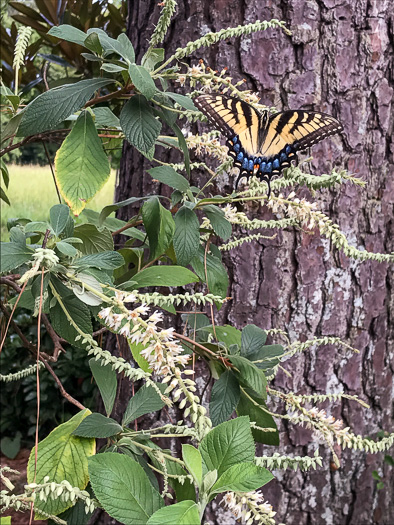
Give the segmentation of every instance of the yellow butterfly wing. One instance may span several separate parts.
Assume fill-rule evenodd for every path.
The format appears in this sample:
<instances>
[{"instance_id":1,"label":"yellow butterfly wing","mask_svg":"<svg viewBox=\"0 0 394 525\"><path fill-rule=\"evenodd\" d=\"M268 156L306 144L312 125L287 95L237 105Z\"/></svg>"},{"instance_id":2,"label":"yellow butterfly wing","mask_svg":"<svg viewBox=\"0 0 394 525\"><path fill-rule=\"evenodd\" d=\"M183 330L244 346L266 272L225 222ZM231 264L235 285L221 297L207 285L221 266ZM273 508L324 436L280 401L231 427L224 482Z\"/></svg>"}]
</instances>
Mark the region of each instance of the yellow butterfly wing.
<instances>
[{"instance_id":1,"label":"yellow butterfly wing","mask_svg":"<svg viewBox=\"0 0 394 525\"><path fill-rule=\"evenodd\" d=\"M290 146L292 152L299 151L307 148L329 136L344 130L339 121L329 115L318 112L294 111L290 110L273 115L269 120L260 149L258 154L269 159L273 159L281 155Z\"/></svg>"},{"instance_id":2,"label":"yellow butterfly wing","mask_svg":"<svg viewBox=\"0 0 394 525\"><path fill-rule=\"evenodd\" d=\"M258 112L250 105L242 100L227 96L218 94L202 95L194 100L195 105L207 116L209 121L226 136L230 140L236 136L247 154L252 157L257 154L259 146L260 116Z\"/></svg>"}]
</instances>

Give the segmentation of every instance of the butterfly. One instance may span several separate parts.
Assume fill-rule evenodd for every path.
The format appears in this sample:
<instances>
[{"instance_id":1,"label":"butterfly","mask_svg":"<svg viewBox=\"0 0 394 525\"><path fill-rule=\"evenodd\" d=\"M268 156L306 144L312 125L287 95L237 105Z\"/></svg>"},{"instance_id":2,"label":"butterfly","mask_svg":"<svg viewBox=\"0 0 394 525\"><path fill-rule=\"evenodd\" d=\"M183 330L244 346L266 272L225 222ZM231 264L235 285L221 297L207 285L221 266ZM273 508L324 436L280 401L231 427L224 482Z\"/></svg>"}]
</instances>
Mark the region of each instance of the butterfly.
<instances>
[{"instance_id":1,"label":"butterfly","mask_svg":"<svg viewBox=\"0 0 394 525\"><path fill-rule=\"evenodd\" d=\"M269 115L268 111L259 112L253 106L242 100L234 97L218 94L211 94L198 96L194 101L198 109L207 116L209 121L227 137L227 145L229 149L229 155L234 158L234 165L240 168L240 173L235 186L244 175L248 177L255 175L261 180L268 183L268 199L271 193L270 182L272 177L281 173L283 169L290 166L292 160L297 161L297 152L301 151L331 135L341 132L344 128L339 121L327 114L300 110L290 110Z\"/></svg>"}]
</instances>

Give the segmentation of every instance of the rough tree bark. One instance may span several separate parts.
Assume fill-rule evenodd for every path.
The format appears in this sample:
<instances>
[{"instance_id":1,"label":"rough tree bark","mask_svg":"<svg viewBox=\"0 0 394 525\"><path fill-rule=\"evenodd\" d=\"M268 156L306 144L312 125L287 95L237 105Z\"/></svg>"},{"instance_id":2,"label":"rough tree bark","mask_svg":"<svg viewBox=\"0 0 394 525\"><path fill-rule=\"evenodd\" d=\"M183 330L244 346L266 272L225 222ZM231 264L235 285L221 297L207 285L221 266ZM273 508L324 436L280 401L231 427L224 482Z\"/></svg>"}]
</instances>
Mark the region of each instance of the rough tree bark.
<instances>
[{"instance_id":1,"label":"rough tree bark","mask_svg":"<svg viewBox=\"0 0 394 525\"><path fill-rule=\"evenodd\" d=\"M327 140L313 148L313 160L309 165L313 173L328 173L333 166L343 166L369 182L365 190L348 184L335 191L326 190L317 196L323 208L347 235L353 245L377 252L393 252L394 226L393 96L394 90L394 4L391 0L202 0L181 2L165 44L167 54L204 33L257 20L276 18L284 20L293 33L291 37L272 29L240 40L234 39L197 52L193 64L201 57L214 69L230 66L232 78L246 78L248 87L261 94L263 103L275 105L278 109L289 108L318 109L334 115L343 122L346 135ZM229 257L231 282L229 294L234 300L221 315L237 327L252 323L264 328L281 328L304 340L313 336L338 335L359 349L361 354L350 356L329 346L291 360L292 379L278 373L274 386L301 393L343 391L359 395L372 406L369 411L353 403L337 404L332 413L361 434L375 437L380 429L390 430L390 407L393 366L393 274L387 264L375 262L354 262L331 248L330 243L319 235L290 230L278 234L277 238L244 245ZM341 468L335 472L325 468L313 473L279 472L276 480L265 488L264 494L278 513L277 517L288 525L320 524L351 525L394 524L393 491L393 470L383 463L383 454L374 456L361 452L343 451ZM117 201L151 192L151 180L144 172L149 163L125 143L116 197ZM142 56L160 9L154 0L129 0L128 34L135 45L138 59ZM317 445L311 441L310 432L298 427L282 427L280 452L300 455L313 452ZM378 492L372 476L373 469L384 475L385 487ZM221 513L216 519L211 515L210 523L234 523L230 515ZM268 217L267 211L262 207L251 210L257 217ZM129 217L131 210L122 209L120 218ZM329 454L323 445L320 450L329 462ZM299 188L299 195L308 196L308 190Z\"/></svg>"}]
</instances>

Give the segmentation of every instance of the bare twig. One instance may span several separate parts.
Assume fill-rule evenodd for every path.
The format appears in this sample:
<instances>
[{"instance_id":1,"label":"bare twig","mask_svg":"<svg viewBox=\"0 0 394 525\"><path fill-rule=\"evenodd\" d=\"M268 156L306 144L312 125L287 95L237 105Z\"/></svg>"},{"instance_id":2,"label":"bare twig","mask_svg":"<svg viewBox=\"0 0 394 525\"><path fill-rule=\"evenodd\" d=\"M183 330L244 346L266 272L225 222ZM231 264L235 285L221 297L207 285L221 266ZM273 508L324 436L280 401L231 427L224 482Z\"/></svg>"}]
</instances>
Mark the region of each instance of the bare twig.
<instances>
[{"instance_id":1,"label":"bare twig","mask_svg":"<svg viewBox=\"0 0 394 525\"><path fill-rule=\"evenodd\" d=\"M193 351L195 351L195 347L196 347L211 355L217 360L221 360L225 366L232 368L233 366L231 362L229 360L224 357L218 355L214 352L193 340L188 337L178 333L174 332L173 335L177 338L187 343L192 347Z\"/></svg>"},{"instance_id":2,"label":"bare twig","mask_svg":"<svg viewBox=\"0 0 394 525\"><path fill-rule=\"evenodd\" d=\"M23 286L20 290L19 295L15 303L10 315L5 331L4 336L1 342L0 347L0 354L4 345L9 327L10 324L14 313L16 309L17 305L24 290L27 284L27 282L25 282Z\"/></svg>"},{"instance_id":3,"label":"bare twig","mask_svg":"<svg viewBox=\"0 0 394 525\"><path fill-rule=\"evenodd\" d=\"M47 369L54 379L57 384L62 395L66 399L71 403L78 407L80 410L84 410L85 408L80 402L75 399L69 394L67 393L62 384L60 380L55 373L51 367L45 360L41 359Z\"/></svg>"}]
</instances>

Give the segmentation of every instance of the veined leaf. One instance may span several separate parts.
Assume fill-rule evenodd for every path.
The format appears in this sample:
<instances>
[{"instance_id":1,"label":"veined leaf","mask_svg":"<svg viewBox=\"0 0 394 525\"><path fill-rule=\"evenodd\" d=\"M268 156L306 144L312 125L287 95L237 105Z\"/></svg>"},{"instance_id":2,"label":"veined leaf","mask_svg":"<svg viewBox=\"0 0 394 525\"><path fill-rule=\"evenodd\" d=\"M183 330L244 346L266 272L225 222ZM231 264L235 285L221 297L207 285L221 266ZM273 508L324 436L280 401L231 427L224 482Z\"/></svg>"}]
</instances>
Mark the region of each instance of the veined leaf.
<instances>
[{"instance_id":1,"label":"veined leaf","mask_svg":"<svg viewBox=\"0 0 394 525\"><path fill-rule=\"evenodd\" d=\"M255 454L255 448L248 417L240 417L219 425L210 431L202 440L199 449L202 456L205 467L205 472L217 470L219 477L228 469L233 465L243 462L253 462Z\"/></svg>"},{"instance_id":2,"label":"veined leaf","mask_svg":"<svg viewBox=\"0 0 394 525\"><path fill-rule=\"evenodd\" d=\"M124 414L122 424L127 425L142 415L162 409L165 404L155 389L150 386L143 386L130 400Z\"/></svg>"},{"instance_id":3,"label":"veined leaf","mask_svg":"<svg viewBox=\"0 0 394 525\"><path fill-rule=\"evenodd\" d=\"M107 513L125 525L145 525L152 514L165 504L159 493L154 489L142 467L128 456L109 452L90 458L89 463L89 471L90 481L95 495Z\"/></svg>"},{"instance_id":4,"label":"veined leaf","mask_svg":"<svg viewBox=\"0 0 394 525\"><path fill-rule=\"evenodd\" d=\"M33 101L28 104L21 114L22 118L17 135L26 136L38 133L55 128L59 124L65 119L81 108L91 97L95 91L113 82L113 79L98 78L83 80L76 83L53 88L36 97Z\"/></svg>"},{"instance_id":5,"label":"veined leaf","mask_svg":"<svg viewBox=\"0 0 394 525\"><path fill-rule=\"evenodd\" d=\"M58 236L62 233L66 226L70 213L69 207L63 204L59 204L53 206L50 210L50 223L52 228L55 235Z\"/></svg>"},{"instance_id":6,"label":"veined leaf","mask_svg":"<svg viewBox=\"0 0 394 525\"><path fill-rule=\"evenodd\" d=\"M29 248L20 244L15 243L11 242L10 243L2 242L0 245L0 272L5 273L17 268L27 262L31 260L34 252Z\"/></svg>"},{"instance_id":7,"label":"veined leaf","mask_svg":"<svg viewBox=\"0 0 394 525\"><path fill-rule=\"evenodd\" d=\"M87 255L107 251L112 251L114 248L113 238L110 231L106 228L102 228L99 230L94 224L82 224L76 226L74 230L74 236L82 240L83 244L78 247L79 251Z\"/></svg>"},{"instance_id":8,"label":"veined leaf","mask_svg":"<svg viewBox=\"0 0 394 525\"><path fill-rule=\"evenodd\" d=\"M44 479L47 475L52 482L59 483L66 479L72 486L84 489L89 481L88 470L88 458L95 453L95 440L77 437L71 434L90 413L89 409L85 409L74 416L68 421L55 428L45 439L38 443L36 483L44 483ZM49 498L45 503L38 498L34 505L37 511L43 510L48 513L56 515L73 505L70 500L54 499ZM34 479L35 465L35 446L30 455L27 470L27 477L28 483L32 483Z\"/></svg>"},{"instance_id":9,"label":"veined leaf","mask_svg":"<svg viewBox=\"0 0 394 525\"><path fill-rule=\"evenodd\" d=\"M78 44L84 47L86 46L84 44L87 34L73 26L66 24L61 25L52 27L48 32L48 35L53 36L66 41Z\"/></svg>"},{"instance_id":10,"label":"veined leaf","mask_svg":"<svg viewBox=\"0 0 394 525\"><path fill-rule=\"evenodd\" d=\"M199 223L198 219L195 213L187 207L185 206L179 209L175 216L175 226L176 226L173 243L178 264L183 266L187 266L198 252L200 244Z\"/></svg>"},{"instance_id":11,"label":"veined leaf","mask_svg":"<svg viewBox=\"0 0 394 525\"><path fill-rule=\"evenodd\" d=\"M202 458L200 453L198 449L197 449L191 445L187 444L182 444L182 451L183 459L185 463L187 468L192 475L196 482L199 487L201 487L202 481Z\"/></svg>"},{"instance_id":12,"label":"veined leaf","mask_svg":"<svg viewBox=\"0 0 394 525\"><path fill-rule=\"evenodd\" d=\"M228 358L240 372L235 372L240 382L251 388L260 395L265 398L266 396L266 388L267 382L263 372L247 359L241 356L237 355L228 356Z\"/></svg>"},{"instance_id":13,"label":"veined leaf","mask_svg":"<svg viewBox=\"0 0 394 525\"><path fill-rule=\"evenodd\" d=\"M249 416L250 420L255 422L258 427L265 428L277 429L277 426L272 416L265 411L266 405L262 396L256 395L253 391L246 389L245 391L249 397L246 396L244 392L241 391L240 401L237 407L237 414L240 416ZM255 441L264 444L278 446L279 444L279 435L278 431L274 432L266 432L256 429L252 429L252 433Z\"/></svg>"},{"instance_id":14,"label":"veined leaf","mask_svg":"<svg viewBox=\"0 0 394 525\"><path fill-rule=\"evenodd\" d=\"M99 413L92 413L85 418L73 432L72 434L80 437L97 438L107 438L120 433L124 429L116 421Z\"/></svg>"},{"instance_id":15,"label":"veined leaf","mask_svg":"<svg viewBox=\"0 0 394 525\"><path fill-rule=\"evenodd\" d=\"M143 153L148 153L154 145L160 133L161 127L161 123L153 117L153 112L146 99L141 95L135 95L126 103L122 110L120 117L120 124L128 141L139 150Z\"/></svg>"},{"instance_id":16,"label":"veined leaf","mask_svg":"<svg viewBox=\"0 0 394 525\"><path fill-rule=\"evenodd\" d=\"M186 500L162 508L155 512L148 521L146 525L200 525L199 508L197 504L194 501Z\"/></svg>"},{"instance_id":17,"label":"veined leaf","mask_svg":"<svg viewBox=\"0 0 394 525\"><path fill-rule=\"evenodd\" d=\"M239 492L250 492L258 489L273 479L274 477L267 469L258 466L252 463L239 463L232 466L222 474L211 489L211 494L220 493L228 491Z\"/></svg>"},{"instance_id":18,"label":"veined leaf","mask_svg":"<svg viewBox=\"0 0 394 525\"><path fill-rule=\"evenodd\" d=\"M148 172L152 178L157 180L167 185L184 193L190 188L190 184L186 178L179 174L170 166L157 166L159 167L151 168Z\"/></svg>"},{"instance_id":19,"label":"veined leaf","mask_svg":"<svg viewBox=\"0 0 394 525\"><path fill-rule=\"evenodd\" d=\"M89 200L98 192L108 179L110 175L110 166L92 118L89 112L83 112L78 118L74 128L64 141L55 158L56 178L61 194L72 210L74 214L79 214L84 208Z\"/></svg>"},{"instance_id":20,"label":"veined leaf","mask_svg":"<svg viewBox=\"0 0 394 525\"><path fill-rule=\"evenodd\" d=\"M191 98L183 95L166 91L165 95L169 97L187 110L196 111L198 111Z\"/></svg>"},{"instance_id":21,"label":"veined leaf","mask_svg":"<svg viewBox=\"0 0 394 525\"><path fill-rule=\"evenodd\" d=\"M251 324L244 327L242 331L241 348L241 355L248 358L249 354L252 354L257 351L266 343L267 335L265 331L255 325Z\"/></svg>"},{"instance_id":22,"label":"veined leaf","mask_svg":"<svg viewBox=\"0 0 394 525\"><path fill-rule=\"evenodd\" d=\"M124 260L121 254L117 252L111 251L102 252L88 255L79 258L74 261L74 266L79 267L91 267L108 270L112 270L118 268L124 264Z\"/></svg>"},{"instance_id":23,"label":"veined leaf","mask_svg":"<svg viewBox=\"0 0 394 525\"><path fill-rule=\"evenodd\" d=\"M205 255L203 247L200 246L197 254L192 261L192 265L194 270L201 280L207 283L210 292L221 297L226 297L229 284L227 270L219 259L209 253L206 254L206 273L205 270Z\"/></svg>"},{"instance_id":24,"label":"veined leaf","mask_svg":"<svg viewBox=\"0 0 394 525\"><path fill-rule=\"evenodd\" d=\"M209 409L210 417L214 426L227 421L239 403L240 395L240 388L237 380L233 373L229 370L226 370L215 383L212 389L210 402L209 405Z\"/></svg>"},{"instance_id":25,"label":"veined leaf","mask_svg":"<svg viewBox=\"0 0 394 525\"><path fill-rule=\"evenodd\" d=\"M116 397L117 385L117 376L116 371L112 369L112 367L108 365L104 365L93 358L89 360L89 365L92 371L93 376L100 391L101 396L103 400L105 409L108 416L111 414Z\"/></svg>"},{"instance_id":26,"label":"veined leaf","mask_svg":"<svg viewBox=\"0 0 394 525\"><path fill-rule=\"evenodd\" d=\"M139 92L143 95L149 100L152 98L157 91L157 89L152 78L150 74L145 67L134 64L129 65L129 72L131 80Z\"/></svg>"},{"instance_id":27,"label":"veined leaf","mask_svg":"<svg viewBox=\"0 0 394 525\"><path fill-rule=\"evenodd\" d=\"M163 207L157 197L152 197L145 202L142 208L142 216L144 225L149 239L150 257L152 260L165 253L172 241L175 228L174 220L170 211Z\"/></svg>"},{"instance_id":28,"label":"veined leaf","mask_svg":"<svg viewBox=\"0 0 394 525\"><path fill-rule=\"evenodd\" d=\"M226 219L224 211L220 208L214 205L206 205L203 209L211 223L213 229L215 233L225 241L229 239L231 235L232 231L232 226L230 222Z\"/></svg>"},{"instance_id":29,"label":"veined leaf","mask_svg":"<svg viewBox=\"0 0 394 525\"><path fill-rule=\"evenodd\" d=\"M160 266L151 266L134 275L132 280L137 283L133 288L140 288L150 286L183 286L198 281L197 276L192 272L186 268L172 265L170 266L158 265Z\"/></svg>"}]
</instances>

